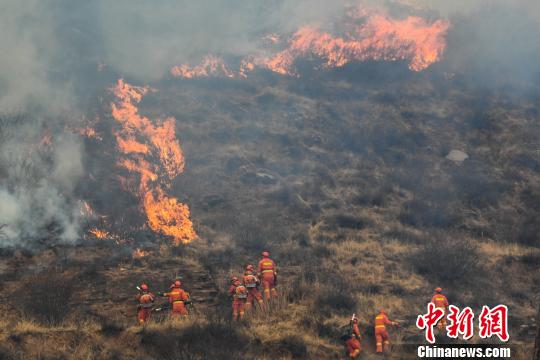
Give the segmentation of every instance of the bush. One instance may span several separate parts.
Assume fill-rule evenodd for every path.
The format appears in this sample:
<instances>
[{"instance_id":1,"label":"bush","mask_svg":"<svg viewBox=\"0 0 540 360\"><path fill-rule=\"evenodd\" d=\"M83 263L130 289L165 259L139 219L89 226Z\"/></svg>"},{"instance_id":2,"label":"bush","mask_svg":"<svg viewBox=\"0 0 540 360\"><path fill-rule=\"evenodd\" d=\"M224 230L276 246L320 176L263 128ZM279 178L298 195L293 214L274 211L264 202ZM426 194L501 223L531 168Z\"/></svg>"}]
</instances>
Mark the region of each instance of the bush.
<instances>
[{"instance_id":1,"label":"bush","mask_svg":"<svg viewBox=\"0 0 540 360\"><path fill-rule=\"evenodd\" d=\"M411 260L418 272L434 280L451 283L466 282L470 282L472 275L479 271L481 267L479 263L480 259L476 245L469 240L458 233L454 233L432 232L428 240L424 243L419 252L412 256Z\"/></svg>"},{"instance_id":2,"label":"bush","mask_svg":"<svg viewBox=\"0 0 540 360\"><path fill-rule=\"evenodd\" d=\"M356 302L355 298L351 294L351 293L342 288L333 287L328 290L323 290L323 293L318 295L315 301L315 307L320 311L328 313L335 311L339 313L348 313L356 307Z\"/></svg>"},{"instance_id":3,"label":"bush","mask_svg":"<svg viewBox=\"0 0 540 360\"><path fill-rule=\"evenodd\" d=\"M307 347L304 341L298 336L293 335L279 339L274 341L268 342L265 346L265 351L273 356L270 358L281 359L285 358L300 359L307 359L308 357Z\"/></svg>"},{"instance_id":4,"label":"bush","mask_svg":"<svg viewBox=\"0 0 540 360\"><path fill-rule=\"evenodd\" d=\"M142 331L141 343L149 352L154 358L165 359L237 359L242 358L242 354L249 343L249 339L240 331L240 327L226 321L222 318L215 318L208 322L205 321L188 324L166 324L161 327L153 327L147 328Z\"/></svg>"},{"instance_id":5,"label":"bush","mask_svg":"<svg viewBox=\"0 0 540 360\"><path fill-rule=\"evenodd\" d=\"M46 271L31 277L18 292L15 296L19 299L18 305L23 313L30 315L39 321L48 325L58 325L69 313L69 302L73 292L74 279L57 271L50 272Z\"/></svg>"},{"instance_id":6,"label":"bush","mask_svg":"<svg viewBox=\"0 0 540 360\"><path fill-rule=\"evenodd\" d=\"M458 223L459 219L458 217L444 201L437 201L429 202L417 199L413 199L405 203L405 208L398 214L398 220L403 224L418 228L421 227L440 227L445 228L453 226Z\"/></svg>"},{"instance_id":7,"label":"bush","mask_svg":"<svg viewBox=\"0 0 540 360\"><path fill-rule=\"evenodd\" d=\"M354 216L346 214L338 214L333 216L326 218L325 220L325 229L330 230L337 230L340 228L354 229L359 230L364 228L372 222L368 219L363 217Z\"/></svg>"}]
</instances>

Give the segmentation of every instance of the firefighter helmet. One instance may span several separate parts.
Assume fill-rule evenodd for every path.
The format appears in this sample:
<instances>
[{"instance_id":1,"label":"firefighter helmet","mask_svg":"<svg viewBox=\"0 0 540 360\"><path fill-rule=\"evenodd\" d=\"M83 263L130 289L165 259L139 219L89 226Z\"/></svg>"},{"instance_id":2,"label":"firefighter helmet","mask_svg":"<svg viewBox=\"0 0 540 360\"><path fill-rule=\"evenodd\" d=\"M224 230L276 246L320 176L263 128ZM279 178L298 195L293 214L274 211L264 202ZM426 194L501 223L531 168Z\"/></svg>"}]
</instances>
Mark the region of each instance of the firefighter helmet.
<instances>
[{"instance_id":1,"label":"firefighter helmet","mask_svg":"<svg viewBox=\"0 0 540 360\"><path fill-rule=\"evenodd\" d=\"M435 290L435 292L439 293L442 292L442 288L441 287L437 287Z\"/></svg>"},{"instance_id":2,"label":"firefighter helmet","mask_svg":"<svg viewBox=\"0 0 540 360\"><path fill-rule=\"evenodd\" d=\"M262 254L263 257L269 257L270 255L268 251L263 251Z\"/></svg>"},{"instance_id":3,"label":"firefighter helmet","mask_svg":"<svg viewBox=\"0 0 540 360\"><path fill-rule=\"evenodd\" d=\"M148 291L149 289L148 285L144 283L143 282L140 286L140 289L144 291Z\"/></svg>"}]
</instances>

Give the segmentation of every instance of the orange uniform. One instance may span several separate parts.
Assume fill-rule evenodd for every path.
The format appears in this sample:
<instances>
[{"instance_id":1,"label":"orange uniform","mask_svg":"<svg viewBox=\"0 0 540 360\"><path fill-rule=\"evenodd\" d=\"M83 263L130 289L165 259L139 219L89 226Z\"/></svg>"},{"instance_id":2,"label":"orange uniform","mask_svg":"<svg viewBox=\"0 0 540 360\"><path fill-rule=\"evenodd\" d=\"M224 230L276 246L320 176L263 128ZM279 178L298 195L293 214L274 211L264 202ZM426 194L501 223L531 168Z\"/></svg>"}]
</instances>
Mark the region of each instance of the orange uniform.
<instances>
[{"instance_id":1,"label":"orange uniform","mask_svg":"<svg viewBox=\"0 0 540 360\"><path fill-rule=\"evenodd\" d=\"M243 319L245 306L247 299L247 294L248 292L245 286L241 284L239 280L237 280L229 287L229 293L233 298L233 320Z\"/></svg>"},{"instance_id":2,"label":"orange uniform","mask_svg":"<svg viewBox=\"0 0 540 360\"><path fill-rule=\"evenodd\" d=\"M385 348L389 346L390 344L388 332L385 325L396 325L396 323L388 319L386 313L382 310L375 318L375 332L376 344L377 352L379 353L383 352L383 343Z\"/></svg>"},{"instance_id":3,"label":"orange uniform","mask_svg":"<svg viewBox=\"0 0 540 360\"><path fill-rule=\"evenodd\" d=\"M268 252L263 252L263 259L260 260L258 266L258 272L261 279L265 295L267 302L270 298L271 293L273 298L277 296L277 290L275 289L277 276L276 265L274 261L269 258Z\"/></svg>"},{"instance_id":4,"label":"orange uniform","mask_svg":"<svg viewBox=\"0 0 540 360\"><path fill-rule=\"evenodd\" d=\"M189 294L180 287L182 285L178 282L177 282L171 286L171 291L162 295L168 297L169 302L172 308L171 316L187 316L188 312L184 303L190 299Z\"/></svg>"},{"instance_id":5,"label":"orange uniform","mask_svg":"<svg viewBox=\"0 0 540 360\"><path fill-rule=\"evenodd\" d=\"M243 281L244 285L247 290L247 295L246 310L250 310L255 300L257 301L260 306L262 306L263 302L262 296L257 287L258 287L259 283L259 279L254 275L252 271L246 270L244 274Z\"/></svg>"},{"instance_id":6,"label":"orange uniform","mask_svg":"<svg viewBox=\"0 0 540 360\"><path fill-rule=\"evenodd\" d=\"M437 327L440 330L446 328L447 322L446 317L447 311L449 304L447 299L445 295L441 294L442 289L438 288L437 288L435 293L432 298L431 301L435 306L437 308L441 308L444 312L445 316L438 322Z\"/></svg>"},{"instance_id":7,"label":"orange uniform","mask_svg":"<svg viewBox=\"0 0 540 360\"><path fill-rule=\"evenodd\" d=\"M138 323L141 325L145 323L148 319L150 317L151 311L155 298L154 294L153 294L147 290L142 290L142 292L136 296L136 300L138 301L137 314Z\"/></svg>"},{"instance_id":8,"label":"orange uniform","mask_svg":"<svg viewBox=\"0 0 540 360\"><path fill-rule=\"evenodd\" d=\"M360 338L360 332L356 321L352 321L352 335L346 342L347 349L348 355L351 358L356 358L360 355L361 349L361 345L359 340Z\"/></svg>"}]
</instances>

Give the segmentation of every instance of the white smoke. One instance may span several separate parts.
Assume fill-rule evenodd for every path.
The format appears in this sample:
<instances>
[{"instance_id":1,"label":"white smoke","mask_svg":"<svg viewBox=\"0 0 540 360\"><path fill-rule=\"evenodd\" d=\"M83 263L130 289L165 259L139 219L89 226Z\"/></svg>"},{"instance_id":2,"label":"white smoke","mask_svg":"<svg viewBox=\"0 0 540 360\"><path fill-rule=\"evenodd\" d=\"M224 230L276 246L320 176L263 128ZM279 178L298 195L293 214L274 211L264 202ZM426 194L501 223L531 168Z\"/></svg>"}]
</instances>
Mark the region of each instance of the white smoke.
<instances>
[{"instance_id":1,"label":"white smoke","mask_svg":"<svg viewBox=\"0 0 540 360\"><path fill-rule=\"evenodd\" d=\"M10 121L3 121L0 147L0 225L4 225L1 230L4 236L0 237L0 246L30 246L37 241L74 242L79 236L80 209L74 194L75 187L83 172L81 145L76 137L68 133L52 134L37 121L15 117Z\"/></svg>"}]
</instances>

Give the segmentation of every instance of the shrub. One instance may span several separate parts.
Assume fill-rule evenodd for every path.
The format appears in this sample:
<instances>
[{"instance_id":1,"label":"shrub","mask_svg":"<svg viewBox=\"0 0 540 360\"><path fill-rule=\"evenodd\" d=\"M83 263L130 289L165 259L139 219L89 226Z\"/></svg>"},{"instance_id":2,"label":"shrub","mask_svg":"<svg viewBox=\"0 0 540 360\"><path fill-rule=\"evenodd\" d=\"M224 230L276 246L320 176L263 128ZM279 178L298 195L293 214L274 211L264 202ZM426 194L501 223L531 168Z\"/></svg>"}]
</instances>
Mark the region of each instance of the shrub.
<instances>
[{"instance_id":1,"label":"shrub","mask_svg":"<svg viewBox=\"0 0 540 360\"><path fill-rule=\"evenodd\" d=\"M73 291L74 279L58 271L45 271L31 277L18 291L17 298L19 299L18 304L23 313L30 315L40 322L50 325L57 325L66 317L69 312L69 304Z\"/></svg>"},{"instance_id":2,"label":"shrub","mask_svg":"<svg viewBox=\"0 0 540 360\"><path fill-rule=\"evenodd\" d=\"M307 347L303 339L298 336L294 335L293 336L289 336L273 341L269 342L265 344L265 351L272 355L271 358L281 359L285 358L300 359L304 359L308 358Z\"/></svg>"},{"instance_id":3,"label":"shrub","mask_svg":"<svg viewBox=\"0 0 540 360\"><path fill-rule=\"evenodd\" d=\"M348 293L345 289L334 287L327 290L323 290L323 293L319 294L315 300L315 304L316 308L320 311L325 311L328 313L333 311L337 311L339 313L348 313L352 309L356 308L356 301L349 291Z\"/></svg>"},{"instance_id":4,"label":"shrub","mask_svg":"<svg viewBox=\"0 0 540 360\"><path fill-rule=\"evenodd\" d=\"M479 263L480 258L478 253L477 246L468 239L457 233L432 232L428 240L424 243L419 252L413 255L411 260L418 272L434 280L451 283L468 282L472 280L471 276L482 268Z\"/></svg>"},{"instance_id":5,"label":"shrub","mask_svg":"<svg viewBox=\"0 0 540 360\"><path fill-rule=\"evenodd\" d=\"M405 208L399 213L398 218L401 223L407 225L415 227L450 227L456 224L460 220L446 203L442 201L435 201L429 202L418 199L414 199L405 203Z\"/></svg>"},{"instance_id":6,"label":"shrub","mask_svg":"<svg viewBox=\"0 0 540 360\"><path fill-rule=\"evenodd\" d=\"M179 324L165 323L163 326L146 328L142 332L141 344L152 354L154 358L179 360L184 359L239 359L249 342L248 337L242 333L240 327L224 320L223 318L215 318L207 322L205 321L195 322L188 324Z\"/></svg>"}]
</instances>

